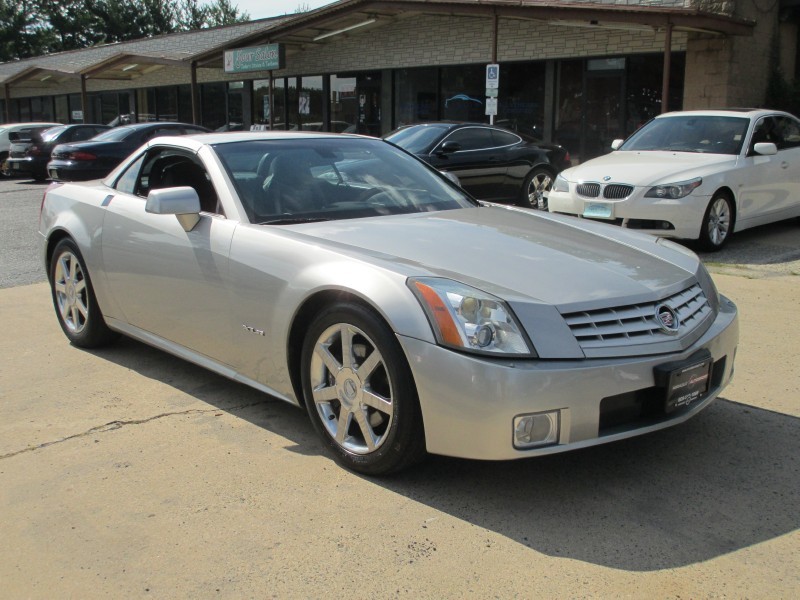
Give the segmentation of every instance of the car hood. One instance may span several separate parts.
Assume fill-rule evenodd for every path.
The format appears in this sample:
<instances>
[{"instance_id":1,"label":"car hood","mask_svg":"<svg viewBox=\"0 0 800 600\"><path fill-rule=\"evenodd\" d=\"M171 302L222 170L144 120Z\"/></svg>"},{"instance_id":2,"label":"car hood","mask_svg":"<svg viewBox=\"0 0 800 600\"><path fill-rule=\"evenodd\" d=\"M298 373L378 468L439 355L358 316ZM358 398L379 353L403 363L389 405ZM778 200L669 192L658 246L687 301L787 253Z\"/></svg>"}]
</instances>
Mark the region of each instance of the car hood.
<instances>
[{"instance_id":1,"label":"car hood","mask_svg":"<svg viewBox=\"0 0 800 600\"><path fill-rule=\"evenodd\" d=\"M641 186L682 181L727 168L734 168L738 157L731 155L679 152L650 151L617 151L591 160L565 171L561 174L570 182L588 181L622 183Z\"/></svg>"},{"instance_id":2,"label":"car hood","mask_svg":"<svg viewBox=\"0 0 800 600\"><path fill-rule=\"evenodd\" d=\"M408 276L439 276L463 282L511 301L539 301L558 306L590 305L600 300L622 297L633 302L663 295L665 289L682 285L695 274L698 264L696 257L655 244L656 238L628 232L616 227L593 223L584 225L576 219L510 207L487 206L437 212L306 224L292 227L293 231L316 238L314 244L333 246L336 250L383 265Z\"/></svg>"}]
</instances>

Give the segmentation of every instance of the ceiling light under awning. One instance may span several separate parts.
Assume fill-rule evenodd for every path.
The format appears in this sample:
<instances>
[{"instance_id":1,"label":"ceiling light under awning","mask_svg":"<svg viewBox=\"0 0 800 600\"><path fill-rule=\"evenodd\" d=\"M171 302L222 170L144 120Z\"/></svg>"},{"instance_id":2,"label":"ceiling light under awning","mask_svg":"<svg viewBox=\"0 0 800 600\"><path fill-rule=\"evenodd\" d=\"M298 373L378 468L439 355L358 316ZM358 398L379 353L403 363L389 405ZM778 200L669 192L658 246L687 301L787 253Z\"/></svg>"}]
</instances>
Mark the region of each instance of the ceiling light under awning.
<instances>
[{"instance_id":1,"label":"ceiling light under awning","mask_svg":"<svg viewBox=\"0 0 800 600\"><path fill-rule=\"evenodd\" d=\"M317 41L353 30L376 22L377 19L371 18L359 23L353 24L353 25L319 35L313 38L313 41Z\"/></svg>"}]
</instances>

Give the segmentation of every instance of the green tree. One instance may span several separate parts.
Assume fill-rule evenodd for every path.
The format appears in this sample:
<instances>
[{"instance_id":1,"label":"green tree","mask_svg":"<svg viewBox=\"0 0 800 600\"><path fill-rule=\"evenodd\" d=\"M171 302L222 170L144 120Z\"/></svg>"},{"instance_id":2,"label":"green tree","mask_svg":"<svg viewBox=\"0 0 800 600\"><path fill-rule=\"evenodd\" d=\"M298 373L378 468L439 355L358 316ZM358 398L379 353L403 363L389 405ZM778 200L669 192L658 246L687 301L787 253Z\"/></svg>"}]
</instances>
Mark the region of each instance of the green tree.
<instances>
[{"instance_id":1,"label":"green tree","mask_svg":"<svg viewBox=\"0 0 800 600\"><path fill-rule=\"evenodd\" d=\"M0 0L0 61L6 61L39 55L47 51L53 40L51 30L43 22L39 8L39 3L35 0Z\"/></svg>"}]
</instances>

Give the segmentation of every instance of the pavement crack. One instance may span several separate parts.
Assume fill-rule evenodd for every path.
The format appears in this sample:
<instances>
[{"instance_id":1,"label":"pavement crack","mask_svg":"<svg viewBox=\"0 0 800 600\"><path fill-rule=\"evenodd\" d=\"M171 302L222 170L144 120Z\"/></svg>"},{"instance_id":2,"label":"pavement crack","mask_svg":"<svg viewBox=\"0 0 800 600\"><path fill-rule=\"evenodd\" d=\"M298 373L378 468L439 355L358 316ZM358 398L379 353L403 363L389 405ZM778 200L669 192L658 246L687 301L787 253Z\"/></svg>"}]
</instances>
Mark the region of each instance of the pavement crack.
<instances>
[{"instance_id":1,"label":"pavement crack","mask_svg":"<svg viewBox=\"0 0 800 600\"><path fill-rule=\"evenodd\" d=\"M219 412L232 412L263 404L260 401L251 403L223 408L205 409L192 409L181 411L167 412L141 419L121 420L116 420L97 426L91 428L83 432L74 434L55 440L31 446L15 451L0 455L0 460L10 458L22 454L42 449L76 439L100 433L104 433L120 429L127 426L134 425L140 425L164 418L178 416Z\"/></svg>"}]
</instances>

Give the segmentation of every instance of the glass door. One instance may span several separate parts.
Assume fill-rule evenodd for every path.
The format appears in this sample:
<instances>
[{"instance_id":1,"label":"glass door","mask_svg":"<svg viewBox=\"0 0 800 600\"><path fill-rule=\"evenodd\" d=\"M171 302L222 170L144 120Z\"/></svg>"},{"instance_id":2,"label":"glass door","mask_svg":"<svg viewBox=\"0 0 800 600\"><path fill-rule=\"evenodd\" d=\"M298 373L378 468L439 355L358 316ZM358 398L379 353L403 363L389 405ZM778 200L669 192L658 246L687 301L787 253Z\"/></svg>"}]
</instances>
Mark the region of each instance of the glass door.
<instances>
[{"instance_id":1,"label":"glass door","mask_svg":"<svg viewBox=\"0 0 800 600\"><path fill-rule=\"evenodd\" d=\"M583 133L581 143L581 160L584 161L610 152L613 139L625 137L625 116L624 112L625 85L624 58L618 59L597 59L588 61L584 86Z\"/></svg>"}]
</instances>

